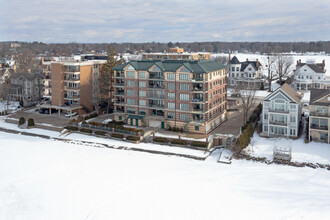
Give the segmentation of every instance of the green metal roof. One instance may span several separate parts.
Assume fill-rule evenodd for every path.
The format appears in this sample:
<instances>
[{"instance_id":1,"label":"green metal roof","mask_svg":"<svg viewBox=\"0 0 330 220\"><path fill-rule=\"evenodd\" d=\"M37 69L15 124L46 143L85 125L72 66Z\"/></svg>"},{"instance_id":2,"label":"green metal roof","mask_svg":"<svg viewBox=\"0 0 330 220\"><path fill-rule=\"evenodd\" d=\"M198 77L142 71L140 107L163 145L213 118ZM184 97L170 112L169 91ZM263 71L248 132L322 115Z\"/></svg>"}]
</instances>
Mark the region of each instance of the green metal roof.
<instances>
[{"instance_id":1,"label":"green metal roof","mask_svg":"<svg viewBox=\"0 0 330 220\"><path fill-rule=\"evenodd\" d=\"M141 71L147 71L154 65L158 66L163 72L176 72L180 67L184 66L188 69L193 73L206 73L218 70L227 68L228 67L217 62L209 60L196 61L180 60L142 60L140 61L130 61L121 65L114 67L113 70L120 71L124 70L124 68L128 65L130 65L136 69L134 70Z\"/></svg>"}]
</instances>

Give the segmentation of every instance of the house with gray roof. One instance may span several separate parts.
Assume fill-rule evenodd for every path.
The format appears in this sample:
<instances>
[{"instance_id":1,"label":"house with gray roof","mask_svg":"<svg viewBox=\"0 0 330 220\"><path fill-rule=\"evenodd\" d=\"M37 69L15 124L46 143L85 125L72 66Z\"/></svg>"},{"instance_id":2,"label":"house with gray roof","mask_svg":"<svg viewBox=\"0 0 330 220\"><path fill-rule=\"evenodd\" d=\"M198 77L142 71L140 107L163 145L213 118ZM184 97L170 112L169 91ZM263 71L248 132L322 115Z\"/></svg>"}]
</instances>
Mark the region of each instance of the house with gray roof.
<instances>
[{"instance_id":1,"label":"house with gray roof","mask_svg":"<svg viewBox=\"0 0 330 220\"><path fill-rule=\"evenodd\" d=\"M296 90L301 91L306 91L312 89L323 89L327 88L328 85L330 85L330 81L326 78L325 60L322 61L322 63L316 63L312 61L307 62L302 64L301 60L298 60L296 65L296 69L294 71L294 75L293 86Z\"/></svg>"},{"instance_id":2,"label":"house with gray roof","mask_svg":"<svg viewBox=\"0 0 330 220\"><path fill-rule=\"evenodd\" d=\"M114 110L115 120L120 121L124 121L130 125L139 126L157 127L164 129L171 127L181 128L187 132L205 134L209 133L226 120L226 84L227 66L221 64L210 60L195 61L185 60L142 60L140 61L131 61L113 68L115 72L114 79Z\"/></svg>"},{"instance_id":3,"label":"house with gray roof","mask_svg":"<svg viewBox=\"0 0 330 220\"><path fill-rule=\"evenodd\" d=\"M263 103L262 122L263 122L262 129L264 136L276 136L297 137L298 135L300 118L302 106L301 103L301 96L296 92L294 88L285 83L279 88L270 94L264 99Z\"/></svg>"},{"instance_id":4,"label":"house with gray roof","mask_svg":"<svg viewBox=\"0 0 330 220\"><path fill-rule=\"evenodd\" d=\"M255 88L259 89L262 85L264 81L262 77L262 66L258 60L254 61L249 61L247 58L245 62L240 62L236 56L235 56L229 61L228 66L229 66L228 77L228 82L229 86L233 87L252 88L250 89Z\"/></svg>"},{"instance_id":5,"label":"house with gray roof","mask_svg":"<svg viewBox=\"0 0 330 220\"><path fill-rule=\"evenodd\" d=\"M310 98L309 109L310 107L309 126L309 140L312 141L317 141L321 142L330 143L329 135L330 117L330 90L328 89L311 89Z\"/></svg>"}]
</instances>

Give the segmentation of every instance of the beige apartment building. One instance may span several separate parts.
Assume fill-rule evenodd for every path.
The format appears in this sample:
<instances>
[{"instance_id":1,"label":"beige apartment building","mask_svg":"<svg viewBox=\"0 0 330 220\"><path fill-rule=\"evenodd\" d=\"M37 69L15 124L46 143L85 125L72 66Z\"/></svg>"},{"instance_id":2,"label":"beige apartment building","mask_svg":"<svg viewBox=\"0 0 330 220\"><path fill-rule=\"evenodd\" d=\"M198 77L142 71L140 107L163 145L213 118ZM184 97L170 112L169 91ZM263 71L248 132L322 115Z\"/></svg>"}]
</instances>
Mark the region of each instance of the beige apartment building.
<instances>
[{"instance_id":1,"label":"beige apartment building","mask_svg":"<svg viewBox=\"0 0 330 220\"><path fill-rule=\"evenodd\" d=\"M171 127L183 128L187 132L206 134L210 132L226 120L226 83L227 67L216 62L207 60L201 61L175 60L165 60L161 61L153 60L143 60L141 61L132 61L115 67L114 85L115 89L114 95L115 101L115 120L124 121L128 124L136 126L141 126L158 127L164 129Z\"/></svg>"},{"instance_id":2,"label":"beige apartment building","mask_svg":"<svg viewBox=\"0 0 330 220\"><path fill-rule=\"evenodd\" d=\"M51 61L49 65L45 65L44 71L46 76L45 79L45 88L49 88L48 93L44 93L46 97L51 97L51 103L42 107L51 108L55 108L55 109L69 112L76 111L80 114L82 114L93 111L98 103L99 84L98 79L101 67L106 61L104 60L89 60L85 61Z\"/></svg>"},{"instance_id":3,"label":"beige apartment building","mask_svg":"<svg viewBox=\"0 0 330 220\"><path fill-rule=\"evenodd\" d=\"M184 52L184 50L185 49L176 47L177 48L170 48L168 53L143 53L142 55L142 59L147 60L152 60L156 59L161 60L210 60L210 53L206 52L200 52L196 53Z\"/></svg>"},{"instance_id":4,"label":"beige apartment building","mask_svg":"<svg viewBox=\"0 0 330 220\"><path fill-rule=\"evenodd\" d=\"M317 141L321 142L330 143L329 126L330 128L330 90L326 89L311 89L310 99L310 103L309 108L310 108L309 127L309 140L312 141Z\"/></svg>"}]
</instances>

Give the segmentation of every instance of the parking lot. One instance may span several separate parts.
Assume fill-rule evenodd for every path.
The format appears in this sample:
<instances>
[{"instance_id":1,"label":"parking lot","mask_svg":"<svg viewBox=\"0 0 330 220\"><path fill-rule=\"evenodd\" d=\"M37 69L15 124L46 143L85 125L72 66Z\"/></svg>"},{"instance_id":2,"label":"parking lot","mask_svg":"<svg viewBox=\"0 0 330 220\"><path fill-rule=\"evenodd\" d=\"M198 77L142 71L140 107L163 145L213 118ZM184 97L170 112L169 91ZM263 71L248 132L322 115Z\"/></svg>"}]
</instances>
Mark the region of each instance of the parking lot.
<instances>
[{"instance_id":1,"label":"parking lot","mask_svg":"<svg viewBox=\"0 0 330 220\"><path fill-rule=\"evenodd\" d=\"M34 119L35 123L41 124L44 125L51 125L55 127L63 127L67 125L72 118L71 119L65 117L65 113L60 113L62 114L58 115L58 112L56 112L52 114L40 114L38 108L33 108L31 109L17 112L10 115L9 118L16 119L18 120L20 117L24 117L27 121L30 118Z\"/></svg>"}]
</instances>

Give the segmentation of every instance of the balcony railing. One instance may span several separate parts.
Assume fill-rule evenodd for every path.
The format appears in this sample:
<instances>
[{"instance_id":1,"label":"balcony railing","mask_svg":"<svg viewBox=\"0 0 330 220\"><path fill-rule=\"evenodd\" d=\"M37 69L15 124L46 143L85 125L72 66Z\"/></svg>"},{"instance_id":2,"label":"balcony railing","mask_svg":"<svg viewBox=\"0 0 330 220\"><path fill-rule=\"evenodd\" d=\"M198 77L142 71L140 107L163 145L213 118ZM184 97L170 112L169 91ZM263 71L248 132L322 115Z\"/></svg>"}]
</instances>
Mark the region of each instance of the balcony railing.
<instances>
[{"instance_id":1,"label":"balcony railing","mask_svg":"<svg viewBox=\"0 0 330 220\"><path fill-rule=\"evenodd\" d=\"M125 84L123 83L115 83L115 86L125 86Z\"/></svg>"},{"instance_id":2,"label":"balcony railing","mask_svg":"<svg viewBox=\"0 0 330 220\"><path fill-rule=\"evenodd\" d=\"M321 112L310 112L310 115L313 116L328 117L330 117L329 113Z\"/></svg>"},{"instance_id":3,"label":"balcony railing","mask_svg":"<svg viewBox=\"0 0 330 220\"><path fill-rule=\"evenodd\" d=\"M124 77L124 73L119 74L121 73L116 73L115 77L125 78Z\"/></svg>"},{"instance_id":4,"label":"balcony railing","mask_svg":"<svg viewBox=\"0 0 330 220\"><path fill-rule=\"evenodd\" d=\"M289 113L289 110L287 109L279 109L269 108L269 112L285 113Z\"/></svg>"},{"instance_id":5,"label":"balcony railing","mask_svg":"<svg viewBox=\"0 0 330 220\"><path fill-rule=\"evenodd\" d=\"M154 104L149 104L149 107L158 108L164 108L164 105Z\"/></svg>"},{"instance_id":6,"label":"balcony railing","mask_svg":"<svg viewBox=\"0 0 330 220\"><path fill-rule=\"evenodd\" d=\"M193 92L198 91L203 91L203 87L193 87Z\"/></svg>"},{"instance_id":7,"label":"balcony railing","mask_svg":"<svg viewBox=\"0 0 330 220\"><path fill-rule=\"evenodd\" d=\"M126 93L124 92L118 92L118 91L114 94L117 95L124 95Z\"/></svg>"},{"instance_id":8,"label":"balcony railing","mask_svg":"<svg viewBox=\"0 0 330 220\"><path fill-rule=\"evenodd\" d=\"M196 112L203 112L203 109L199 108L193 108L193 111Z\"/></svg>"},{"instance_id":9,"label":"balcony railing","mask_svg":"<svg viewBox=\"0 0 330 220\"><path fill-rule=\"evenodd\" d=\"M148 98L155 99L164 99L165 97L165 95L164 94L160 95L156 95L150 94L149 93Z\"/></svg>"},{"instance_id":10,"label":"balcony railing","mask_svg":"<svg viewBox=\"0 0 330 220\"><path fill-rule=\"evenodd\" d=\"M269 123L271 124L278 125L287 126L287 122L279 121L274 121L270 120Z\"/></svg>"},{"instance_id":11,"label":"balcony railing","mask_svg":"<svg viewBox=\"0 0 330 220\"><path fill-rule=\"evenodd\" d=\"M201 98L194 98L193 97L192 102L203 102L203 99Z\"/></svg>"},{"instance_id":12,"label":"balcony railing","mask_svg":"<svg viewBox=\"0 0 330 220\"><path fill-rule=\"evenodd\" d=\"M79 81L80 79L80 77L67 76L66 75L65 80L75 81Z\"/></svg>"},{"instance_id":13,"label":"balcony railing","mask_svg":"<svg viewBox=\"0 0 330 220\"><path fill-rule=\"evenodd\" d=\"M79 87L69 86L64 86L64 90L79 90Z\"/></svg>"},{"instance_id":14,"label":"balcony railing","mask_svg":"<svg viewBox=\"0 0 330 220\"><path fill-rule=\"evenodd\" d=\"M125 104L125 100L116 100L115 102L118 104Z\"/></svg>"},{"instance_id":15,"label":"balcony railing","mask_svg":"<svg viewBox=\"0 0 330 220\"><path fill-rule=\"evenodd\" d=\"M194 78L193 77L192 82L197 81L195 82L199 81L203 81L203 78Z\"/></svg>"},{"instance_id":16,"label":"balcony railing","mask_svg":"<svg viewBox=\"0 0 330 220\"><path fill-rule=\"evenodd\" d=\"M126 111L123 109L116 109L115 111L119 113L124 113Z\"/></svg>"},{"instance_id":17,"label":"balcony railing","mask_svg":"<svg viewBox=\"0 0 330 220\"><path fill-rule=\"evenodd\" d=\"M313 124L311 124L311 129L325 130L328 130L328 126L321 126Z\"/></svg>"},{"instance_id":18,"label":"balcony railing","mask_svg":"<svg viewBox=\"0 0 330 220\"><path fill-rule=\"evenodd\" d=\"M149 84L149 88L163 89L164 89L164 85L155 85Z\"/></svg>"}]
</instances>

